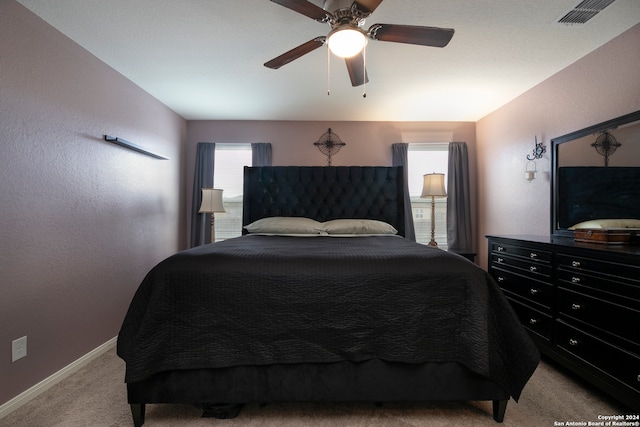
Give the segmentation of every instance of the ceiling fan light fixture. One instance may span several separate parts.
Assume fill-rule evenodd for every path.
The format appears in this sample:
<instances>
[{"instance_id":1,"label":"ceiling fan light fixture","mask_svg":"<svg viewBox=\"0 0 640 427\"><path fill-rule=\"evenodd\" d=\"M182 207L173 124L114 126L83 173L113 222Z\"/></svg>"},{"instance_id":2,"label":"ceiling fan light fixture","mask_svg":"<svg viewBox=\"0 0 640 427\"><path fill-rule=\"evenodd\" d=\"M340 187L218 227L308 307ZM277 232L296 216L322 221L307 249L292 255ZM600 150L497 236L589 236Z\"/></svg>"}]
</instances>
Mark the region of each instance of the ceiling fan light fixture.
<instances>
[{"instance_id":1,"label":"ceiling fan light fixture","mask_svg":"<svg viewBox=\"0 0 640 427\"><path fill-rule=\"evenodd\" d=\"M362 29L349 25L337 27L327 35L327 44L332 53L339 57L346 58L355 56L363 50L367 43L367 35Z\"/></svg>"}]
</instances>

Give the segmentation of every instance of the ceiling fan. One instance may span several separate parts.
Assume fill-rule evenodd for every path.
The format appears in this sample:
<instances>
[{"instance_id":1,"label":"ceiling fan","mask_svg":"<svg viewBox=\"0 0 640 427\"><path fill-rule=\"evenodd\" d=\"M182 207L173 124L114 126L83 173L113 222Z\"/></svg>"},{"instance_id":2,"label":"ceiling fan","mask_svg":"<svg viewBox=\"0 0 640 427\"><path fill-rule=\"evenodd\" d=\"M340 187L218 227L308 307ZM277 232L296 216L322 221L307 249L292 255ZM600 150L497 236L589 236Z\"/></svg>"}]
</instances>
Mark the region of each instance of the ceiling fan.
<instances>
[{"instance_id":1,"label":"ceiling fan","mask_svg":"<svg viewBox=\"0 0 640 427\"><path fill-rule=\"evenodd\" d=\"M306 0L271 0L271 1L322 23L328 23L332 30L325 36L319 36L263 64L268 68L277 69L326 44L331 52L345 59L352 86L358 86L368 82L364 58L364 48L368 39L391 42L437 47L445 47L454 35L454 29L407 25L385 24L374 24L366 32L363 28L365 21L383 1L381 0L325 0L322 8Z\"/></svg>"}]
</instances>

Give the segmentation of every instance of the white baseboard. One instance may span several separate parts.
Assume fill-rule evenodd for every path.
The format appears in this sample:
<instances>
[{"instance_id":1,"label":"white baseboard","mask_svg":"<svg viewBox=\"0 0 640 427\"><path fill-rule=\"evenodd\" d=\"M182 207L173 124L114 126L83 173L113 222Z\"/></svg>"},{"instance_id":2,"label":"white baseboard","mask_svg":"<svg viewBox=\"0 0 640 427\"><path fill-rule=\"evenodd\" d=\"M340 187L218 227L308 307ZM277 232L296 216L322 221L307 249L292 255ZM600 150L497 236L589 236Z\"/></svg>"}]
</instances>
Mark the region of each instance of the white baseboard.
<instances>
[{"instance_id":1,"label":"white baseboard","mask_svg":"<svg viewBox=\"0 0 640 427\"><path fill-rule=\"evenodd\" d=\"M41 381L12 399L0 406L0 419L27 403L59 382L71 375L90 362L115 347L117 340L117 336L108 341L78 359L47 378Z\"/></svg>"}]
</instances>

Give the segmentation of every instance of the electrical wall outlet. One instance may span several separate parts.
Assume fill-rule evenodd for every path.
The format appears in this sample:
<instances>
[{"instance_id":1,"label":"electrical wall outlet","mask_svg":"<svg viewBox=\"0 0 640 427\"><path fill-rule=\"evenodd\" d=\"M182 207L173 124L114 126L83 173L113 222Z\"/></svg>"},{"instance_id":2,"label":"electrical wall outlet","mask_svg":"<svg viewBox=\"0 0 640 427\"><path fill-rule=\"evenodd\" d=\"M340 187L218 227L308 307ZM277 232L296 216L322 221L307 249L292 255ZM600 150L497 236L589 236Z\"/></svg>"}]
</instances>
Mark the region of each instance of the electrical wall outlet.
<instances>
[{"instance_id":1,"label":"electrical wall outlet","mask_svg":"<svg viewBox=\"0 0 640 427\"><path fill-rule=\"evenodd\" d=\"M12 363L22 358L27 356L27 335L12 341Z\"/></svg>"}]
</instances>

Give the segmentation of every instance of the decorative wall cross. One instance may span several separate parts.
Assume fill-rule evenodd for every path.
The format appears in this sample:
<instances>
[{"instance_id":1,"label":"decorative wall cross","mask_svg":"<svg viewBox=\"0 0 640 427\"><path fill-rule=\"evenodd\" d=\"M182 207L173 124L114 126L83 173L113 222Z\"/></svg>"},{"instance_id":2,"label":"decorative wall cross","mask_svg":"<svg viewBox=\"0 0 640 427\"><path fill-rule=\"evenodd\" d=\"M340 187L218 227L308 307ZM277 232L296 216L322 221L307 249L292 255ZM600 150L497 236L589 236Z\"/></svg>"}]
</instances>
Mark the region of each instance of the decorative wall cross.
<instances>
[{"instance_id":1,"label":"decorative wall cross","mask_svg":"<svg viewBox=\"0 0 640 427\"><path fill-rule=\"evenodd\" d=\"M340 138L337 134L333 133L331 128L328 128L328 131L321 136L319 140L313 144L318 147L321 152L327 156L328 162L328 166L331 166L332 156L338 152L342 147L346 145Z\"/></svg>"},{"instance_id":2,"label":"decorative wall cross","mask_svg":"<svg viewBox=\"0 0 640 427\"><path fill-rule=\"evenodd\" d=\"M607 167L609 162L609 158L616 150L616 149L622 145L616 139L610 132L604 130L601 134L591 146L595 148L597 152L605 158L605 167Z\"/></svg>"}]
</instances>

